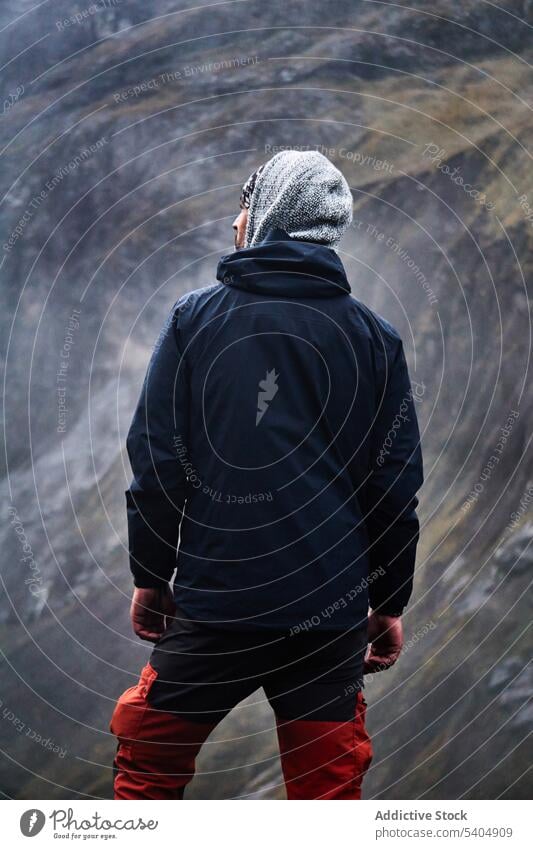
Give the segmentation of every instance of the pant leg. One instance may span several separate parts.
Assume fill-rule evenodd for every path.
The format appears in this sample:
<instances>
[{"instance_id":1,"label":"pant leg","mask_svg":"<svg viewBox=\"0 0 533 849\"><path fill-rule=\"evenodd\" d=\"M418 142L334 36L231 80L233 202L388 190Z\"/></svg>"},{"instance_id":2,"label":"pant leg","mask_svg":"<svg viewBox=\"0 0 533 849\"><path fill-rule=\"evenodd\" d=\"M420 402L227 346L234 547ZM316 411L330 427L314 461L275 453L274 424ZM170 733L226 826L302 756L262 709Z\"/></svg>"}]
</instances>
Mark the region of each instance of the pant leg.
<instances>
[{"instance_id":1,"label":"pant leg","mask_svg":"<svg viewBox=\"0 0 533 849\"><path fill-rule=\"evenodd\" d=\"M143 669L138 683L124 692L117 702L109 729L118 737L118 748L114 764L115 777L114 785L115 799L182 799L185 787L194 775L195 759L203 743L215 727L234 706L260 686L254 674L254 637L219 631L194 622L178 610L172 623L154 649L150 661Z\"/></svg>"},{"instance_id":2,"label":"pant leg","mask_svg":"<svg viewBox=\"0 0 533 849\"><path fill-rule=\"evenodd\" d=\"M118 738L118 746L114 764L114 799L182 799L184 788L194 775L195 759L203 743L217 723L193 722L183 718L174 713L155 709L148 703L148 696L153 683L157 677L157 672L148 663L142 671L137 685L125 691L119 699L112 717L110 729Z\"/></svg>"},{"instance_id":3,"label":"pant leg","mask_svg":"<svg viewBox=\"0 0 533 849\"><path fill-rule=\"evenodd\" d=\"M367 643L366 622L364 626L342 633L319 631L287 637L281 652L283 663L265 684L265 691L275 712L282 767L289 799L360 799L362 781L372 759L372 745L365 726L366 705L362 692L363 661Z\"/></svg>"},{"instance_id":4,"label":"pant leg","mask_svg":"<svg viewBox=\"0 0 533 849\"><path fill-rule=\"evenodd\" d=\"M282 767L288 799L324 799L355 800L361 798L362 781L372 759L372 745L365 727L366 706L361 692L358 692L353 718L347 721L287 720L277 717L277 727Z\"/></svg>"}]
</instances>

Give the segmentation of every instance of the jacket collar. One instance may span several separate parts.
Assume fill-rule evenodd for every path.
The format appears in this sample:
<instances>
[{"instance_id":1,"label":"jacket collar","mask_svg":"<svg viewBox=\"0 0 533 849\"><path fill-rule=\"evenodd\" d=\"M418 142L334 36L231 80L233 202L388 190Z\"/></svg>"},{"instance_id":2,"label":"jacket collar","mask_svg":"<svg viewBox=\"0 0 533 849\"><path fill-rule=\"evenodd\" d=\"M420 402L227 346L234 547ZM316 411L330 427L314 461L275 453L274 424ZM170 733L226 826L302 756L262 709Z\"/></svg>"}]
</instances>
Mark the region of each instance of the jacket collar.
<instances>
[{"instance_id":1,"label":"jacket collar","mask_svg":"<svg viewBox=\"0 0 533 849\"><path fill-rule=\"evenodd\" d=\"M222 257L217 267L217 279L224 284L250 292L263 295L290 297L332 297L349 294L351 290L341 260L334 250L323 245L293 239L284 231L279 228L272 228L261 243L253 247L233 252Z\"/></svg>"}]
</instances>

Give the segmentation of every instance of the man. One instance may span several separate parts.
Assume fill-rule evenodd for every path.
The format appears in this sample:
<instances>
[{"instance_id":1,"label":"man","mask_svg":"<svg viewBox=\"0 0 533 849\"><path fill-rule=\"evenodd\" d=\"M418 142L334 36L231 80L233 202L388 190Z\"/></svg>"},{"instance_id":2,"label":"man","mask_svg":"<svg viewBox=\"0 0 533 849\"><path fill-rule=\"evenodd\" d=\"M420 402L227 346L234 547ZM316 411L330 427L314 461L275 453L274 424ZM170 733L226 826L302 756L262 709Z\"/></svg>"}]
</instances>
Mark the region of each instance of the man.
<instances>
[{"instance_id":1,"label":"man","mask_svg":"<svg viewBox=\"0 0 533 849\"><path fill-rule=\"evenodd\" d=\"M395 329L352 296L336 247L352 216L352 196L343 175L320 153L291 151L280 152L253 174L242 189L240 214L234 223L236 251L220 259L216 285L186 294L176 304L156 346L126 443L134 475L127 497L131 570L135 585L131 614L136 635L157 644L137 683L120 697L110 725L119 742L115 765L115 799L179 799L194 773L195 756L214 727L239 702L262 686L275 713L283 773L289 799L357 799L373 753L365 725L362 675L392 666L402 650L401 614L410 596L419 526L415 510L423 474L418 427L402 343Z\"/></svg>"}]
</instances>

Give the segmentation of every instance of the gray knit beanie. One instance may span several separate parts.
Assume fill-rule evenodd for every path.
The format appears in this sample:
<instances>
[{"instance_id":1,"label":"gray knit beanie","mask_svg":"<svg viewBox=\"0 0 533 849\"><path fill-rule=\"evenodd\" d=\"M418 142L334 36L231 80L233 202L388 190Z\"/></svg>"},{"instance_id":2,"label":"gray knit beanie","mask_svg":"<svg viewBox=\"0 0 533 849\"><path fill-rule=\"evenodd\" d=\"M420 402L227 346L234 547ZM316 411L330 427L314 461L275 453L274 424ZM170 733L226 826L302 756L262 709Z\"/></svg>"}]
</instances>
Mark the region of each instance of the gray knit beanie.
<instances>
[{"instance_id":1,"label":"gray knit beanie","mask_svg":"<svg viewBox=\"0 0 533 849\"><path fill-rule=\"evenodd\" d=\"M339 170L323 155L316 151L285 150L275 155L253 175L253 187L249 198L248 219L245 238L245 247L254 246L264 239L268 230L273 227L279 227L295 239L320 243L332 248L336 247L344 232L351 223L353 199L347 181Z\"/></svg>"}]
</instances>

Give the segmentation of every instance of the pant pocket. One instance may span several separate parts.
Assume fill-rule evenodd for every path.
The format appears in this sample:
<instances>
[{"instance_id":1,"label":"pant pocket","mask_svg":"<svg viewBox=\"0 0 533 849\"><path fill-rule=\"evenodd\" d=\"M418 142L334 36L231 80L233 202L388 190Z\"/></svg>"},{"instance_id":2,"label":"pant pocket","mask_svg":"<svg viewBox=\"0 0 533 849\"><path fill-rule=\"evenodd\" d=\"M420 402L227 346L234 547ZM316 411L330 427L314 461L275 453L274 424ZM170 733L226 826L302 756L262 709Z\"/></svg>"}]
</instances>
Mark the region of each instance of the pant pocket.
<instances>
[{"instance_id":1,"label":"pant pocket","mask_svg":"<svg viewBox=\"0 0 533 849\"><path fill-rule=\"evenodd\" d=\"M362 779L370 766L373 758L373 749L371 739L366 728L366 719L367 705L362 691L359 691L356 704L356 715L354 727L355 743L355 751L357 762L357 769L358 773Z\"/></svg>"},{"instance_id":2,"label":"pant pocket","mask_svg":"<svg viewBox=\"0 0 533 849\"><path fill-rule=\"evenodd\" d=\"M121 742L128 743L137 740L148 705L148 696L150 689L157 677L157 673L149 663L142 670L138 683L125 691L119 698L114 710L110 723L110 730Z\"/></svg>"}]
</instances>

